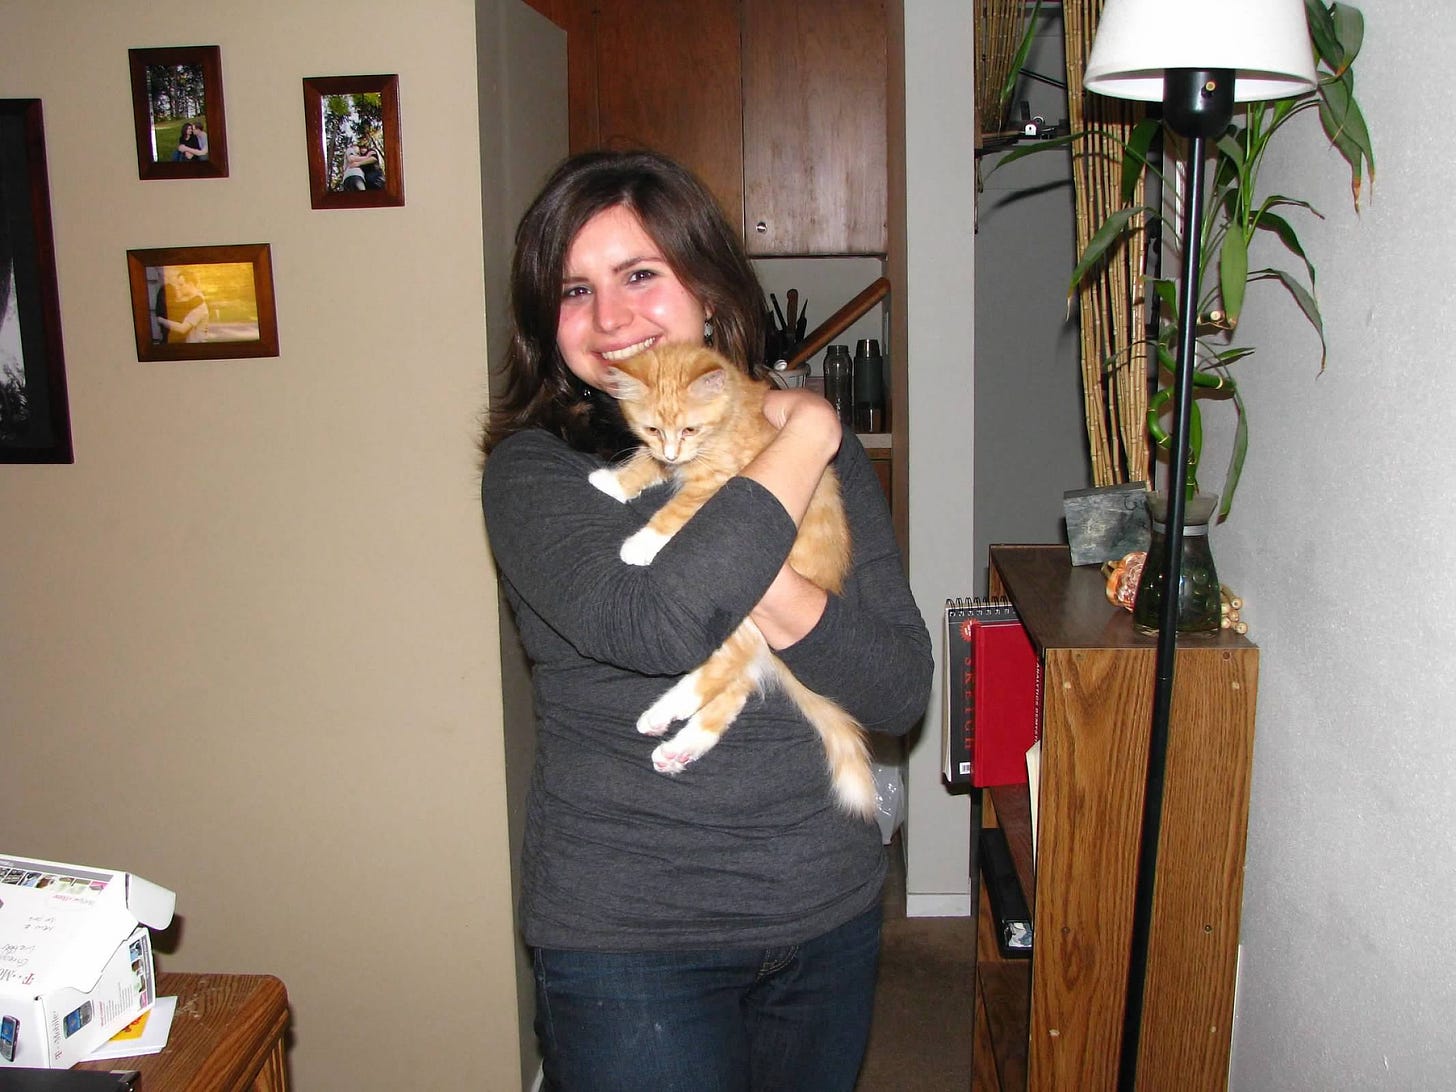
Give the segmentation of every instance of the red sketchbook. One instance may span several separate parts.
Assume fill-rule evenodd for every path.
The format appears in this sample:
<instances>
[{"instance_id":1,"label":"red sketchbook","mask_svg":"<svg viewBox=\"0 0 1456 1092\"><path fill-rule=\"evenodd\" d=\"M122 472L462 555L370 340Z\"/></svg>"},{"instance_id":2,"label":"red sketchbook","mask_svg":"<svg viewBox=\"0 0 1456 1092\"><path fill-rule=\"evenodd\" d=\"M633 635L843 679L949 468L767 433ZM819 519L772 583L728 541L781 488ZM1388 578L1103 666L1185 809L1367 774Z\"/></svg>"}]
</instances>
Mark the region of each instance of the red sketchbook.
<instances>
[{"instance_id":1,"label":"red sketchbook","mask_svg":"<svg viewBox=\"0 0 1456 1092\"><path fill-rule=\"evenodd\" d=\"M945 692L942 749L944 781L952 785L990 786L1027 783L1026 753L1039 737L1041 663L1013 607L1006 601L947 600L945 616Z\"/></svg>"}]
</instances>

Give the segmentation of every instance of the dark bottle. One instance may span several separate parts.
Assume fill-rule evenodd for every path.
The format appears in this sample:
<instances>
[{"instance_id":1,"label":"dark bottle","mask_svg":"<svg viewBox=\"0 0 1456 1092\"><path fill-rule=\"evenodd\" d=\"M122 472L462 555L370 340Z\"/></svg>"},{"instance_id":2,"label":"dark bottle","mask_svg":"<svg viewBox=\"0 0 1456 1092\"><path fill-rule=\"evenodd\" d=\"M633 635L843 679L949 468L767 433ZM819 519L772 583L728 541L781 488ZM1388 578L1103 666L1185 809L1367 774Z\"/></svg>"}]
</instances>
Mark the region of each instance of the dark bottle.
<instances>
[{"instance_id":1,"label":"dark bottle","mask_svg":"<svg viewBox=\"0 0 1456 1092\"><path fill-rule=\"evenodd\" d=\"M842 423L854 427L854 396L852 364L847 344L832 345L828 347L823 363L824 389L825 397L835 408Z\"/></svg>"},{"instance_id":2,"label":"dark bottle","mask_svg":"<svg viewBox=\"0 0 1456 1092\"><path fill-rule=\"evenodd\" d=\"M877 433L885 431L885 413L883 361L877 339L860 339L857 344L853 364L854 410L854 422L856 430L863 433Z\"/></svg>"}]
</instances>

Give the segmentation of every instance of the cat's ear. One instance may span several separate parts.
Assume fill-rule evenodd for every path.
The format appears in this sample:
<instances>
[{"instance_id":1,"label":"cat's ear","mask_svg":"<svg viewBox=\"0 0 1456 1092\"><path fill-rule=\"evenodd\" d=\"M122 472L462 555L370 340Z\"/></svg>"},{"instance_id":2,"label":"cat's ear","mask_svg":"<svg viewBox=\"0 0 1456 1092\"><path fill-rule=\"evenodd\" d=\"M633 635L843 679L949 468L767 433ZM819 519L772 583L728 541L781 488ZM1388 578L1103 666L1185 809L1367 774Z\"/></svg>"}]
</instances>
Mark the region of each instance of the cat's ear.
<instances>
[{"instance_id":1,"label":"cat's ear","mask_svg":"<svg viewBox=\"0 0 1456 1092\"><path fill-rule=\"evenodd\" d=\"M622 369L611 367L605 373L607 392L619 401L639 402L644 400L646 393L646 385Z\"/></svg>"},{"instance_id":2,"label":"cat's ear","mask_svg":"<svg viewBox=\"0 0 1456 1092\"><path fill-rule=\"evenodd\" d=\"M725 389L727 377L724 368L718 367L700 376L691 383L690 392L695 398L706 401L720 395Z\"/></svg>"}]
</instances>

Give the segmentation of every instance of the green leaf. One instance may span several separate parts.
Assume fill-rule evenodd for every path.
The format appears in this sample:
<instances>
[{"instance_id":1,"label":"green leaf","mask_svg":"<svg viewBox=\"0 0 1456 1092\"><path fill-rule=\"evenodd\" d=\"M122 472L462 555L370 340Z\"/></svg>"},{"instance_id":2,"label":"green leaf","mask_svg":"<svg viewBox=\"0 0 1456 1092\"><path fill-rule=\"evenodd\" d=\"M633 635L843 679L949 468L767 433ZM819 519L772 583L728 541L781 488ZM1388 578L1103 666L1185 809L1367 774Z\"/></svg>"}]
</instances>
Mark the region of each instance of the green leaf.
<instances>
[{"instance_id":1,"label":"green leaf","mask_svg":"<svg viewBox=\"0 0 1456 1092\"><path fill-rule=\"evenodd\" d=\"M1138 197L1137 189L1145 169L1149 167L1148 152L1161 127L1160 121L1152 118L1143 118L1134 127L1126 144L1122 162L1122 171L1120 191L1123 204L1130 204Z\"/></svg>"},{"instance_id":2,"label":"green leaf","mask_svg":"<svg viewBox=\"0 0 1456 1092\"><path fill-rule=\"evenodd\" d=\"M1342 70L1347 62L1332 13L1320 0L1305 0L1306 20L1316 59L1337 72Z\"/></svg>"},{"instance_id":3,"label":"green leaf","mask_svg":"<svg viewBox=\"0 0 1456 1092\"><path fill-rule=\"evenodd\" d=\"M1276 279L1287 289L1316 332L1321 344L1320 371L1324 370L1326 364L1327 352L1321 313L1315 297L1286 271L1273 269L1262 269L1251 275L1251 279Z\"/></svg>"},{"instance_id":4,"label":"green leaf","mask_svg":"<svg viewBox=\"0 0 1456 1092\"><path fill-rule=\"evenodd\" d=\"M1353 74L1347 71L1342 77L1321 81L1319 113L1322 125L1329 140L1350 165L1352 193L1357 212L1360 204L1361 182L1364 165L1368 164L1370 177L1373 183L1375 168L1371 138L1363 114L1354 98Z\"/></svg>"},{"instance_id":5,"label":"green leaf","mask_svg":"<svg viewBox=\"0 0 1456 1092\"><path fill-rule=\"evenodd\" d=\"M1171 316L1177 313L1177 287L1175 281L1165 278L1159 278L1151 281L1154 291L1158 298L1165 314Z\"/></svg>"},{"instance_id":6,"label":"green leaf","mask_svg":"<svg viewBox=\"0 0 1456 1092\"><path fill-rule=\"evenodd\" d=\"M1338 65L1330 65L1339 73L1343 73L1354 61L1363 46L1364 23L1362 13L1351 5L1335 2L1330 13L1332 25L1342 53Z\"/></svg>"},{"instance_id":7,"label":"green leaf","mask_svg":"<svg viewBox=\"0 0 1456 1092\"><path fill-rule=\"evenodd\" d=\"M1276 208L1301 208L1308 211L1320 219L1324 219L1324 215L1309 202L1301 199L1293 198L1284 195L1274 194L1265 199L1261 206L1260 217L1268 214L1268 210Z\"/></svg>"},{"instance_id":8,"label":"green leaf","mask_svg":"<svg viewBox=\"0 0 1456 1092\"><path fill-rule=\"evenodd\" d=\"M1230 512L1234 494L1241 477L1248 446L1249 431L1245 406L1241 396L1235 392L1233 398L1236 414L1236 422L1230 459L1226 473L1220 504L1219 515L1221 519L1226 518Z\"/></svg>"},{"instance_id":9,"label":"green leaf","mask_svg":"<svg viewBox=\"0 0 1456 1092\"><path fill-rule=\"evenodd\" d=\"M1088 134L1081 132L1048 139L1039 139L1031 143L1018 145L1012 150L1000 156L983 172L982 177L985 178L1011 163L1029 156L1066 148L1078 141L1085 139Z\"/></svg>"},{"instance_id":10,"label":"green leaf","mask_svg":"<svg viewBox=\"0 0 1456 1092\"><path fill-rule=\"evenodd\" d=\"M1221 156L1227 159L1236 173L1242 174L1245 162L1244 149L1242 143L1238 138L1238 130L1231 130L1216 140L1215 146ZM1223 165L1221 161L1217 170L1222 170Z\"/></svg>"},{"instance_id":11,"label":"green leaf","mask_svg":"<svg viewBox=\"0 0 1456 1092\"><path fill-rule=\"evenodd\" d=\"M1010 100L1023 69L1032 46L1041 5L1041 0L1036 0L1031 12L1026 17L1022 38L1009 69L1007 79L1000 91L998 101L1003 110Z\"/></svg>"},{"instance_id":12,"label":"green leaf","mask_svg":"<svg viewBox=\"0 0 1456 1092\"><path fill-rule=\"evenodd\" d=\"M1157 212L1153 208L1143 206L1117 210L1111 214L1089 241L1073 273L1068 293L1070 298L1085 277L1123 237L1130 223L1137 215Z\"/></svg>"},{"instance_id":13,"label":"green leaf","mask_svg":"<svg viewBox=\"0 0 1456 1092\"><path fill-rule=\"evenodd\" d=\"M1293 227L1279 215L1266 211L1260 216L1257 226L1260 230L1270 231L1276 235L1289 251L1304 261L1311 289L1316 286L1316 269L1308 258ZM1284 199L1278 199L1278 204L1306 204Z\"/></svg>"},{"instance_id":14,"label":"green leaf","mask_svg":"<svg viewBox=\"0 0 1456 1092\"><path fill-rule=\"evenodd\" d=\"M1253 347L1241 346L1220 351L1212 355L1217 366L1222 368L1239 361L1257 352ZM1233 382L1231 378L1227 378L1226 382L1232 387Z\"/></svg>"},{"instance_id":15,"label":"green leaf","mask_svg":"<svg viewBox=\"0 0 1456 1092\"><path fill-rule=\"evenodd\" d=\"M1241 312L1248 274L1247 241L1240 232L1230 231L1225 238L1220 253L1219 283L1226 323L1231 328L1236 328Z\"/></svg>"}]
</instances>

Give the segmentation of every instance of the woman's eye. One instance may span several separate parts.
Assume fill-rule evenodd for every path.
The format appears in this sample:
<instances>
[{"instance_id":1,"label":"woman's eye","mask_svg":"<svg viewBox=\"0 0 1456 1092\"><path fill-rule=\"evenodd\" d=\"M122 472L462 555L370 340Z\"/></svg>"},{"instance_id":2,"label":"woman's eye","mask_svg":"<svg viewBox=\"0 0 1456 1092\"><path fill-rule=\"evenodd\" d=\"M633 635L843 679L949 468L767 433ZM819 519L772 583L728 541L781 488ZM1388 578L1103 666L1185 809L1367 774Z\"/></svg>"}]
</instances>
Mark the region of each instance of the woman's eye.
<instances>
[{"instance_id":1,"label":"woman's eye","mask_svg":"<svg viewBox=\"0 0 1456 1092\"><path fill-rule=\"evenodd\" d=\"M582 285L570 285L563 288L562 299L568 299L577 298L588 294L588 290L586 286Z\"/></svg>"},{"instance_id":2,"label":"woman's eye","mask_svg":"<svg viewBox=\"0 0 1456 1092\"><path fill-rule=\"evenodd\" d=\"M655 270L644 268L634 269L629 275L628 283L637 283L655 278L658 274Z\"/></svg>"}]
</instances>

